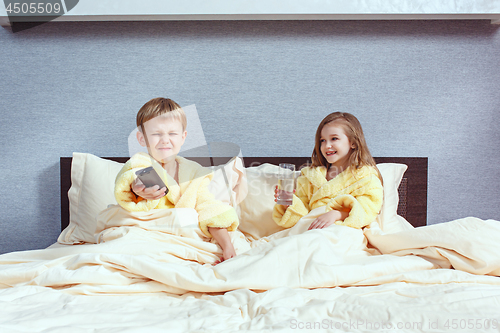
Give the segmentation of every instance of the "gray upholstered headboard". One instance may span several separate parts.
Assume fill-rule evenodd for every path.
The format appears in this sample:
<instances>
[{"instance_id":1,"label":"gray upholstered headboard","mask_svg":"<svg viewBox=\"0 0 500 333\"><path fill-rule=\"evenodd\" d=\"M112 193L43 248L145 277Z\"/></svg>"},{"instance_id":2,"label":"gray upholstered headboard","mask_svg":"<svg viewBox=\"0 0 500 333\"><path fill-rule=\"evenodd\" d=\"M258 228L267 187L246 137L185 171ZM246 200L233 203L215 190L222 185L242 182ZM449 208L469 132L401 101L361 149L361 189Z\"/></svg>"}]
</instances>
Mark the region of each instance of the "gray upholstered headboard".
<instances>
[{"instance_id":1,"label":"gray upholstered headboard","mask_svg":"<svg viewBox=\"0 0 500 333\"><path fill-rule=\"evenodd\" d=\"M375 157L376 163L399 163L406 164L408 168L404 175L399 188L399 197L398 214L404 217L415 227L426 225L427 213L427 189L428 157ZM67 195L71 185L71 157L60 157L60 164L61 204L61 231L69 225L69 200ZM310 158L306 157L244 157L244 162L246 167L256 166L265 163L277 164L282 163L294 163L297 167L310 163ZM205 166L225 164L228 158L190 158ZM127 157L104 157L104 158L124 163L130 158Z\"/></svg>"}]
</instances>

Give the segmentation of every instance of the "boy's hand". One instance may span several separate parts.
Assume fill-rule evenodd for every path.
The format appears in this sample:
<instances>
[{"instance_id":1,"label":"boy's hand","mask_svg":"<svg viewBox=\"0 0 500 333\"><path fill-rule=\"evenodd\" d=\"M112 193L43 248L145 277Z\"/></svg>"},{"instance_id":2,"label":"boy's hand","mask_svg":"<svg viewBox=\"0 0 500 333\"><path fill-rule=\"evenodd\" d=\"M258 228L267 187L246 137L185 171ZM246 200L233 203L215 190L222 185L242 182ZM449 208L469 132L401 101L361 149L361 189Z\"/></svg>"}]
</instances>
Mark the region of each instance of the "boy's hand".
<instances>
[{"instance_id":1,"label":"boy's hand","mask_svg":"<svg viewBox=\"0 0 500 333\"><path fill-rule=\"evenodd\" d=\"M223 256L213 264L216 265L224 261L236 256L235 250L233 245L231 242L227 229L223 228L212 227L208 227L209 231L213 237L217 242L221 248L223 252Z\"/></svg>"},{"instance_id":2,"label":"boy's hand","mask_svg":"<svg viewBox=\"0 0 500 333\"><path fill-rule=\"evenodd\" d=\"M226 260L227 260L236 256L236 253L234 248L232 244L231 245L226 247L223 252L223 259Z\"/></svg>"},{"instance_id":3,"label":"boy's hand","mask_svg":"<svg viewBox=\"0 0 500 333\"><path fill-rule=\"evenodd\" d=\"M136 195L141 197L147 200L155 200L159 199L164 196L166 191L166 187L159 189L159 186L157 185L147 188L144 185L137 177L132 184L132 190Z\"/></svg>"},{"instance_id":4,"label":"boy's hand","mask_svg":"<svg viewBox=\"0 0 500 333\"><path fill-rule=\"evenodd\" d=\"M214 265L216 265L222 262L231 258L235 257L236 255L234 248L231 243L231 245L227 247L223 250L223 255L219 260L214 263Z\"/></svg>"},{"instance_id":5,"label":"boy's hand","mask_svg":"<svg viewBox=\"0 0 500 333\"><path fill-rule=\"evenodd\" d=\"M343 221L349 214L350 213L336 210L332 210L332 211L326 213L320 216L315 220L312 222L308 229L308 230L317 229L322 229L327 227L333 224L337 221Z\"/></svg>"}]
</instances>

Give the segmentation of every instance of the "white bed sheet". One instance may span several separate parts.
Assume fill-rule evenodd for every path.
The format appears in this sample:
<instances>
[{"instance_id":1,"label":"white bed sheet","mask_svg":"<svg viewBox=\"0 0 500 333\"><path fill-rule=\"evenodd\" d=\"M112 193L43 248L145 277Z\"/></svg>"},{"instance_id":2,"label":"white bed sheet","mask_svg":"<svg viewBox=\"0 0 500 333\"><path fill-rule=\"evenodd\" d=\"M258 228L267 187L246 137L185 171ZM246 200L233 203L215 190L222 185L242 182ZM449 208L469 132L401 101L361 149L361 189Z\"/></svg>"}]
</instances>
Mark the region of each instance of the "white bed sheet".
<instances>
[{"instance_id":1,"label":"white bed sheet","mask_svg":"<svg viewBox=\"0 0 500 333\"><path fill-rule=\"evenodd\" d=\"M197 255L203 260L215 260L217 256L203 253L203 245L155 230L126 226L115 229L105 237L102 244L67 246L55 244L43 250L12 253L0 256L0 332L135 332L270 331L285 332L308 331L381 332L500 332L500 266L498 238L500 234L500 222L467 218L394 234L383 234L375 225L363 232L346 227L336 226L322 230L304 232L307 221L252 245L252 249L220 265L202 264L184 259Z\"/></svg>"}]
</instances>

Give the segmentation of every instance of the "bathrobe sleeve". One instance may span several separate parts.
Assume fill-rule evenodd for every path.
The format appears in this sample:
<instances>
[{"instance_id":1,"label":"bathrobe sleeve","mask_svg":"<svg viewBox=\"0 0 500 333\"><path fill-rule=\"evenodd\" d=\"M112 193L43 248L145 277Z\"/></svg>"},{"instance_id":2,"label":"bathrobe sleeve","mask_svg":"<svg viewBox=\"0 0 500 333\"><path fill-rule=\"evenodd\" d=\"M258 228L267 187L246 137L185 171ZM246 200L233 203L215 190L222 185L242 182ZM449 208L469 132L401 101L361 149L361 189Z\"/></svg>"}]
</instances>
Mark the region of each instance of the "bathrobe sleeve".
<instances>
[{"instance_id":1,"label":"bathrobe sleeve","mask_svg":"<svg viewBox=\"0 0 500 333\"><path fill-rule=\"evenodd\" d=\"M341 194L332 198L327 205L327 211L334 210L349 211L349 216L343 221L337 221L336 224L360 229L368 225L375 220L382 206L383 200L383 188L380 180L374 172L357 180L358 185L350 194Z\"/></svg>"},{"instance_id":2,"label":"bathrobe sleeve","mask_svg":"<svg viewBox=\"0 0 500 333\"><path fill-rule=\"evenodd\" d=\"M297 180L297 188L296 192L293 196L293 200L292 205L288 206L288 208L282 205L275 204L273 210L272 218L278 225L285 228L289 228L294 226L301 218L309 213L310 209L309 205L309 201L311 194L311 186L312 186L305 176L301 175Z\"/></svg>"},{"instance_id":3,"label":"bathrobe sleeve","mask_svg":"<svg viewBox=\"0 0 500 333\"><path fill-rule=\"evenodd\" d=\"M214 198L213 194L208 190L208 186L211 180L211 176L204 176L206 177L200 178L201 182L198 190L195 208L199 215L199 226L201 230L207 237L212 237L207 227L225 228L229 231L235 231L239 224L238 216L234 208Z\"/></svg>"},{"instance_id":4,"label":"bathrobe sleeve","mask_svg":"<svg viewBox=\"0 0 500 333\"><path fill-rule=\"evenodd\" d=\"M151 166L151 160L148 155L139 153L135 155L125 163L125 164L118 174L115 180L115 186L114 193L117 203L122 207L128 211L148 211L158 206L160 199L156 200L147 200L141 197L135 195L135 194L132 190L132 184L136 178L135 172L143 168ZM168 186L166 179L162 178L166 185Z\"/></svg>"}]
</instances>

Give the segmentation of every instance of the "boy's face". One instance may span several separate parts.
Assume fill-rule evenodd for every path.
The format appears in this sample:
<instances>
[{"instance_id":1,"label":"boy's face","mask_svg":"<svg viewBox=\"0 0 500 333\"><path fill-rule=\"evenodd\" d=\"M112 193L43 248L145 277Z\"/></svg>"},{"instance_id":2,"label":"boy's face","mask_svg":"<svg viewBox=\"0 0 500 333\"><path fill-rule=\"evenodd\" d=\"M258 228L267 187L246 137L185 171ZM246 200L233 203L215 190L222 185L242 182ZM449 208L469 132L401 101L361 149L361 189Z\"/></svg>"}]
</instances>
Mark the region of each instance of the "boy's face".
<instances>
[{"instance_id":1,"label":"boy's face","mask_svg":"<svg viewBox=\"0 0 500 333\"><path fill-rule=\"evenodd\" d=\"M183 130L182 123L178 120L168 116L158 116L148 121L143 124L147 137L147 141L149 144L148 151L153 158L160 162L166 163L173 160L179 152L186 138L187 132ZM137 138L142 147L146 147L147 143L142 132L138 130L137 134Z\"/></svg>"}]
</instances>

